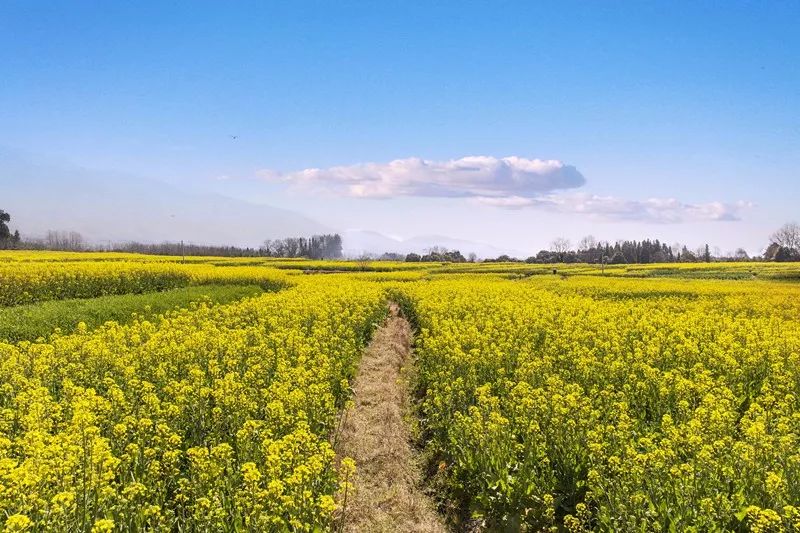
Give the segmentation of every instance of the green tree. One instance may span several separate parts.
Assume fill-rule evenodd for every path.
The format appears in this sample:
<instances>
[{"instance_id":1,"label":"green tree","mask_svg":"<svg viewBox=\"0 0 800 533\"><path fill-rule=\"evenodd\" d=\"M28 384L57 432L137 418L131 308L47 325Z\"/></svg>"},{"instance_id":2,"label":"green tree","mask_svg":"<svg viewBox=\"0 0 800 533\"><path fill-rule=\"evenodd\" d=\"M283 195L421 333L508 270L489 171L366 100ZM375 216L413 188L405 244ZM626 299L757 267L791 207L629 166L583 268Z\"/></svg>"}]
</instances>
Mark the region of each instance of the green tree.
<instances>
[{"instance_id":1,"label":"green tree","mask_svg":"<svg viewBox=\"0 0 800 533\"><path fill-rule=\"evenodd\" d=\"M791 249L784 246L780 246L774 256L774 261L779 262L784 262L795 261L799 259L798 255Z\"/></svg>"},{"instance_id":2,"label":"green tree","mask_svg":"<svg viewBox=\"0 0 800 533\"><path fill-rule=\"evenodd\" d=\"M7 223L11 221L11 215L3 210L0 210L0 241L8 241L11 237L11 233Z\"/></svg>"},{"instance_id":3,"label":"green tree","mask_svg":"<svg viewBox=\"0 0 800 533\"><path fill-rule=\"evenodd\" d=\"M608 262L610 264L623 264L627 263L627 261L623 253L617 250Z\"/></svg>"}]
</instances>

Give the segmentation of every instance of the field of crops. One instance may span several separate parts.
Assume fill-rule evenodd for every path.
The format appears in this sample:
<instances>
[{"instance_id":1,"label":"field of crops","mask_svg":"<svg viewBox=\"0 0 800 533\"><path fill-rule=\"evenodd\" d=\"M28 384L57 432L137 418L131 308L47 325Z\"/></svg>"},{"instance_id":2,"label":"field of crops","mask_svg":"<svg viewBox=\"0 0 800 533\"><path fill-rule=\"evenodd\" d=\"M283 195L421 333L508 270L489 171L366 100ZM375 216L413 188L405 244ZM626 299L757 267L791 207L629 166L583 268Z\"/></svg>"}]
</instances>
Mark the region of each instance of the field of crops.
<instances>
[{"instance_id":1,"label":"field of crops","mask_svg":"<svg viewBox=\"0 0 800 533\"><path fill-rule=\"evenodd\" d=\"M146 529L184 531L326 531L336 527L338 489L346 484L351 464L334 459L338 415L349 398L360 355L393 299L416 329L413 388L420 447L429 466L427 484L453 531L800 531L800 301L799 266L760 263L597 267L588 265L469 264L465 265L288 261L158 257L127 254L75 254L0 252L0 318L37 335L0 339L0 526L11 531L126 531Z\"/></svg>"},{"instance_id":2,"label":"field of crops","mask_svg":"<svg viewBox=\"0 0 800 533\"><path fill-rule=\"evenodd\" d=\"M635 531L737 530L745 525L800 527L800 410L800 287L786 285L580 279L477 283L466 278L437 282L409 289L420 330L418 341L420 388L431 454L440 462L439 482L464 515L485 517L496 527L509 524L538 531L555 524L574 530Z\"/></svg>"},{"instance_id":3,"label":"field of crops","mask_svg":"<svg viewBox=\"0 0 800 533\"><path fill-rule=\"evenodd\" d=\"M332 496L337 482L331 463L333 453L328 439L339 407L343 404L358 355L371 330L385 310L379 289L359 290L340 284L307 290L292 289L223 306L199 306L167 315L157 322L139 321L123 326L110 323L98 329L52 338L49 342L0 345L0 504L8 528L16 523L63 531L164 529L211 531L234 530L311 529L328 525L334 508Z\"/></svg>"}]
</instances>

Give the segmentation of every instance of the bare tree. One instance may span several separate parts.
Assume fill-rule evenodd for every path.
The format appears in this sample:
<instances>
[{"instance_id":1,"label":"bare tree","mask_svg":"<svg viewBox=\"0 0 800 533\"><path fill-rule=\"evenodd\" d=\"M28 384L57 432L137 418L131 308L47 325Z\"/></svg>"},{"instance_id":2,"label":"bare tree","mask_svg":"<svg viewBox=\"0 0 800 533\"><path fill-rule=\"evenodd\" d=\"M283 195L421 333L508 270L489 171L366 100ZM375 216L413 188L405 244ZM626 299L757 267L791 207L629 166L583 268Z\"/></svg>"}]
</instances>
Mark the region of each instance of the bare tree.
<instances>
[{"instance_id":1,"label":"bare tree","mask_svg":"<svg viewBox=\"0 0 800 533\"><path fill-rule=\"evenodd\" d=\"M68 249L73 250L80 250L84 248L84 241L83 236L79 233L71 230L67 236L67 243Z\"/></svg>"},{"instance_id":2,"label":"bare tree","mask_svg":"<svg viewBox=\"0 0 800 533\"><path fill-rule=\"evenodd\" d=\"M261 254L273 257L288 257L286 258L303 257L313 259L327 259L340 258L342 255L342 240L340 235L336 234L326 234L324 235L313 235L309 238L303 237L298 237L264 241L260 249Z\"/></svg>"},{"instance_id":3,"label":"bare tree","mask_svg":"<svg viewBox=\"0 0 800 533\"><path fill-rule=\"evenodd\" d=\"M429 255L442 255L447 254L449 250L445 247L443 246L435 245L431 247L424 250L425 253Z\"/></svg>"},{"instance_id":4,"label":"bare tree","mask_svg":"<svg viewBox=\"0 0 800 533\"><path fill-rule=\"evenodd\" d=\"M551 251L559 262L564 262L565 255L570 251L571 247L571 242L565 238L560 237L555 239L551 242L550 249Z\"/></svg>"},{"instance_id":5,"label":"bare tree","mask_svg":"<svg viewBox=\"0 0 800 533\"><path fill-rule=\"evenodd\" d=\"M364 253L355 261L358 266L359 270L365 271L369 269L371 260L370 256L368 254Z\"/></svg>"},{"instance_id":6,"label":"bare tree","mask_svg":"<svg viewBox=\"0 0 800 533\"><path fill-rule=\"evenodd\" d=\"M793 222L785 224L778 230L770 236L770 240L780 246L796 252L800 251L800 224L799 224Z\"/></svg>"},{"instance_id":7,"label":"bare tree","mask_svg":"<svg viewBox=\"0 0 800 533\"><path fill-rule=\"evenodd\" d=\"M580 240L578 247L578 251L587 251L597 247L598 243L593 235L587 235Z\"/></svg>"},{"instance_id":8,"label":"bare tree","mask_svg":"<svg viewBox=\"0 0 800 533\"><path fill-rule=\"evenodd\" d=\"M555 239L551 242L550 248L553 253L559 254L563 254L569 251L571 247L571 243L569 239L559 237Z\"/></svg>"},{"instance_id":9,"label":"bare tree","mask_svg":"<svg viewBox=\"0 0 800 533\"><path fill-rule=\"evenodd\" d=\"M49 230L46 235L44 243L48 249L57 250L78 251L84 249L85 242L81 234L74 231L59 231Z\"/></svg>"}]
</instances>

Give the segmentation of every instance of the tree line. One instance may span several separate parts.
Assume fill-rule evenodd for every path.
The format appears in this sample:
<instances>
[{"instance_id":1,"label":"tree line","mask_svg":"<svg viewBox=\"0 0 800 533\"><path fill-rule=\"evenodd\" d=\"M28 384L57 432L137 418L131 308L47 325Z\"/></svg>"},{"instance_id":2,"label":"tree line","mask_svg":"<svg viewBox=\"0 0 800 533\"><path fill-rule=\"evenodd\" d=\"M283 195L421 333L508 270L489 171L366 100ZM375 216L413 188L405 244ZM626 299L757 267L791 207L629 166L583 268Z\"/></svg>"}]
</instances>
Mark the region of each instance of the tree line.
<instances>
[{"instance_id":1,"label":"tree line","mask_svg":"<svg viewBox=\"0 0 800 533\"><path fill-rule=\"evenodd\" d=\"M273 240L266 240L260 250L263 255L271 257L280 257L293 258L300 257L312 259L337 259L342 257L342 237L338 234L325 234L323 235L315 235L308 238L302 237Z\"/></svg>"},{"instance_id":2,"label":"tree line","mask_svg":"<svg viewBox=\"0 0 800 533\"><path fill-rule=\"evenodd\" d=\"M764 255L766 260L777 261L800 261L800 224L794 223L788 223L783 226L771 236L771 243L768 247Z\"/></svg>"},{"instance_id":3,"label":"tree line","mask_svg":"<svg viewBox=\"0 0 800 533\"><path fill-rule=\"evenodd\" d=\"M569 263L612 264L682 263L725 261L800 261L800 225L788 222L770 236L770 244L763 255L750 256L742 247L731 253L723 254L706 244L696 249L689 249L686 245L676 244L669 245L657 239L633 240L623 240L613 243L597 241L593 236L584 237L575 248L568 239L561 238L555 239L547 250L541 250L535 255L523 260L529 263ZM501 256L490 261L523 261L507 256Z\"/></svg>"},{"instance_id":4,"label":"tree line","mask_svg":"<svg viewBox=\"0 0 800 533\"><path fill-rule=\"evenodd\" d=\"M201 245L177 242L166 242L157 244L133 242L128 243L115 244L110 247L111 251L121 252L138 253L152 255L187 256L207 256L230 257L259 257L259 248L228 246Z\"/></svg>"},{"instance_id":5,"label":"tree line","mask_svg":"<svg viewBox=\"0 0 800 533\"><path fill-rule=\"evenodd\" d=\"M177 242L147 243L135 242L115 243L109 242L105 245L88 243L80 233L73 231L49 231L41 238L22 238L18 229L11 233L8 223L11 221L11 215L4 210L0 210L0 249L52 250L57 251L107 251L137 253L155 255L192 256L305 258L312 259L337 259L343 257L342 237L338 234L314 235L310 237L295 237L265 241L261 247L215 246Z\"/></svg>"},{"instance_id":6,"label":"tree line","mask_svg":"<svg viewBox=\"0 0 800 533\"><path fill-rule=\"evenodd\" d=\"M587 236L581 240L577 248L573 249L570 242L565 239L556 239L548 250L541 250L534 256L529 257L525 261L529 263L576 263L605 264L636 264L710 261L714 258L708 245L703 246L695 250L690 250L684 245L669 245L657 239L633 240L624 240L613 243L596 241L593 236ZM746 252L742 252L746 257Z\"/></svg>"},{"instance_id":7,"label":"tree line","mask_svg":"<svg viewBox=\"0 0 800 533\"><path fill-rule=\"evenodd\" d=\"M415 253L410 253L406 255L405 260L407 262L445 262L460 263L468 261L458 250L449 250L443 247L435 246L422 255ZM473 253L472 261L474 262L475 258Z\"/></svg>"},{"instance_id":8,"label":"tree line","mask_svg":"<svg viewBox=\"0 0 800 533\"><path fill-rule=\"evenodd\" d=\"M187 256L251 257L301 258L314 259L336 259L342 257L342 240L339 234L325 234L308 237L296 237L272 240L266 240L260 248L248 247L203 245L168 242L157 244L148 244L134 242L114 245L110 248L114 251L160 255Z\"/></svg>"},{"instance_id":9,"label":"tree line","mask_svg":"<svg viewBox=\"0 0 800 533\"><path fill-rule=\"evenodd\" d=\"M723 261L800 261L800 226L796 223L787 223L770 236L770 244L763 255L750 256L742 247L725 255L707 244L695 249L689 249L686 245L678 244L669 245L657 239L633 240L622 240L612 243L598 240L591 236L585 236L575 247L568 239L558 238L551 242L550 247L524 259L503 255L496 258L484 259L483 262L571 263L608 264L685 263ZM449 250L439 247L434 247L423 255L412 253L405 255L405 262L475 262L474 253L467 259L457 250ZM380 259L396 259L398 254L385 254Z\"/></svg>"},{"instance_id":10,"label":"tree line","mask_svg":"<svg viewBox=\"0 0 800 533\"><path fill-rule=\"evenodd\" d=\"M707 245L694 249L678 244L669 245L657 239L623 240L612 243L598 240L591 236L584 237L575 247L568 239L556 238L547 249L525 259L519 259L504 255L483 261L491 262L566 263L622 264L729 261L800 261L800 223L786 223L769 237L769 243L764 254L750 257L742 247L725 255ZM216 246L168 242L152 244L134 242L116 243L101 246L88 244L80 233L72 231L48 231L44 237L37 239L22 238L18 229L12 232L9 226L11 215L0 208L0 249L29 249L74 251L89 250L100 250L161 255L338 259L343 256L342 238L338 233L267 240L259 247ZM376 259L414 262L476 262L475 253L465 257L460 251L434 246L422 254L414 253L405 254L385 253Z\"/></svg>"}]
</instances>

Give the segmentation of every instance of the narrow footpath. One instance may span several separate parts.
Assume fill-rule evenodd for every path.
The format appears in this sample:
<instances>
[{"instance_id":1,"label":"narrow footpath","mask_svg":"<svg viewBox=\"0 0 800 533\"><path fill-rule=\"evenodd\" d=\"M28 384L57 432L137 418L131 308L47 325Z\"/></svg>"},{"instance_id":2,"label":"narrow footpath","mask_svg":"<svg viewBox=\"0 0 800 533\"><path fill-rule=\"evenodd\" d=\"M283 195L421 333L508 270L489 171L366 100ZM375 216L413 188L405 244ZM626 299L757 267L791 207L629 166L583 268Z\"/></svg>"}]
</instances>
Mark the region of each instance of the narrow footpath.
<instances>
[{"instance_id":1,"label":"narrow footpath","mask_svg":"<svg viewBox=\"0 0 800 533\"><path fill-rule=\"evenodd\" d=\"M353 480L354 491L346 496L339 494L339 504L344 507L341 521L337 529L342 531L364 533L399 532L442 533L446 531L429 497L423 492L422 471L419 458L411 443L411 434L405 418L411 416L409 393L404 369L411 364L412 332L408 322L401 316L396 305L391 303L389 319L375 332L373 339L363 355L354 384L353 406L346 413L336 447L338 457L352 457L356 463L356 473Z\"/></svg>"}]
</instances>

